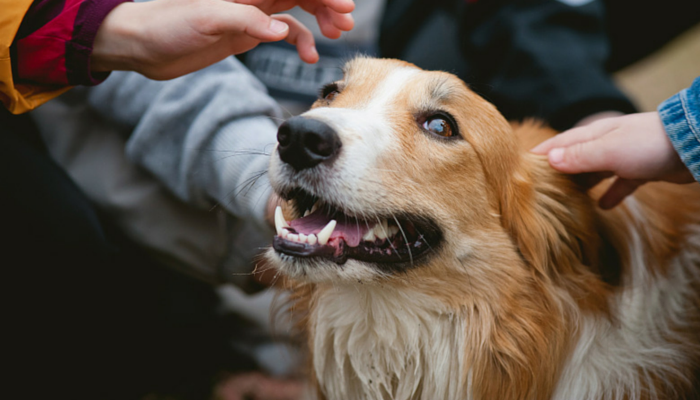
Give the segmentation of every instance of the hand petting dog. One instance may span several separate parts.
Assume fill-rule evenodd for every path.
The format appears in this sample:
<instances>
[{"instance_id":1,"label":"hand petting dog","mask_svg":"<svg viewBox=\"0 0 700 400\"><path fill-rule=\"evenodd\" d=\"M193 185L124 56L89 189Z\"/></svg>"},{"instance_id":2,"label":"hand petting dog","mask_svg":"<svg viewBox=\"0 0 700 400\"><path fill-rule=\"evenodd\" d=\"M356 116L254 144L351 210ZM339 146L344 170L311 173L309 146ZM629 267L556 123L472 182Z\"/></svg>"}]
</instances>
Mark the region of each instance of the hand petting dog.
<instances>
[{"instance_id":1,"label":"hand petting dog","mask_svg":"<svg viewBox=\"0 0 700 400\"><path fill-rule=\"evenodd\" d=\"M648 112L598 120L588 125L574 128L543 142L531 150L535 154L547 154L551 167L566 173L590 173L590 179L586 182L592 186L604 179L613 176L618 177L599 201L599 205L604 209L609 209L614 207L643 184L652 181L665 181L675 183L694 183L694 178L678 155L667 135L657 112Z\"/></svg>"},{"instance_id":2,"label":"hand petting dog","mask_svg":"<svg viewBox=\"0 0 700 400\"><path fill-rule=\"evenodd\" d=\"M352 29L354 22L350 13L354 8L353 0L158 0L139 3L124 2L109 13L97 32L91 58L92 71L132 70L140 73L151 79L162 80L175 78L211 65L231 55L246 52L261 43L284 40L296 46L301 59L310 64L319 61L312 32L290 15L272 13L284 11L298 5L308 12L315 15L323 33L330 38L338 38L342 32Z\"/></svg>"}]
</instances>

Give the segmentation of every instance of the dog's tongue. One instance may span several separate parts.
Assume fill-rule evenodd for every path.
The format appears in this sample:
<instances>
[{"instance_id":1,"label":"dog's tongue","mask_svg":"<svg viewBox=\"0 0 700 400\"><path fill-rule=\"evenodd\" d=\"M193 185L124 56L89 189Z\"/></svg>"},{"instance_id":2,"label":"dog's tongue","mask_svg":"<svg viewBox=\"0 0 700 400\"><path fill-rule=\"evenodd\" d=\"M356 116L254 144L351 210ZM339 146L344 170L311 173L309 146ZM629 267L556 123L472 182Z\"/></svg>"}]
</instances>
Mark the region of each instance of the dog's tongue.
<instances>
[{"instance_id":1,"label":"dog's tongue","mask_svg":"<svg viewBox=\"0 0 700 400\"><path fill-rule=\"evenodd\" d=\"M336 220L336 226L329 239L342 238L349 246L354 247L358 246L362 237L366 234L369 229L368 224L363 220L355 218L351 218L341 213L337 213L331 216L320 209L304 217L290 221L290 226L296 231L305 235L314 234L318 234L332 219Z\"/></svg>"}]
</instances>

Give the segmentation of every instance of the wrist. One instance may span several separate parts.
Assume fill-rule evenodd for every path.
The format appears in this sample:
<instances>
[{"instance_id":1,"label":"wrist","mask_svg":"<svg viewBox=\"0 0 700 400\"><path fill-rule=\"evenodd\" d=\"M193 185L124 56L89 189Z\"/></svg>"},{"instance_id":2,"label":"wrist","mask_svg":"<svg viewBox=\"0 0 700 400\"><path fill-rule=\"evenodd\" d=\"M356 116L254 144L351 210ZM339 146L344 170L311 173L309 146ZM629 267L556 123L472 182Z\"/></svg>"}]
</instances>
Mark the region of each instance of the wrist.
<instances>
[{"instance_id":1,"label":"wrist","mask_svg":"<svg viewBox=\"0 0 700 400\"><path fill-rule=\"evenodd\" d=\"M138 37L140 32L138 18L139 4L128 2L117 6L107 15L97 32L90 61L92 72L103 72L117 70L136 70L135 48L140 44Z\"/></svg>"}]
</instances>

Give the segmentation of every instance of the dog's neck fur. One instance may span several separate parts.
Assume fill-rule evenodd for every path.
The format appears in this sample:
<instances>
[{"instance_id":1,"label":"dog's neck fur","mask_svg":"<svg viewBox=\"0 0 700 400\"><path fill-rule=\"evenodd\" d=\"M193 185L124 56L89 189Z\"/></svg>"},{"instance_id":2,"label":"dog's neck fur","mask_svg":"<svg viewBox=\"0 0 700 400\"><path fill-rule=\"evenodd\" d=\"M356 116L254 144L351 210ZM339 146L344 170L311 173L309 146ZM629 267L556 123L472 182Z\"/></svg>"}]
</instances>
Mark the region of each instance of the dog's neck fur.
<instances>
[{"instance_id":1,"label":"dog's neck fur","mask_svg":"<svg viewBox=\"0 0 700 400\"><path fill-rule=\"evenodd\" d=\"M330 399L462 399L466 385L465 338L461 333L467 331L467 319L460 313L451 312L428 296L375 284L357 285L352 286L328 287L318 291L311 323L314 331L312 342L314 368L318 382Z\"/></svg>"}]
</instances>

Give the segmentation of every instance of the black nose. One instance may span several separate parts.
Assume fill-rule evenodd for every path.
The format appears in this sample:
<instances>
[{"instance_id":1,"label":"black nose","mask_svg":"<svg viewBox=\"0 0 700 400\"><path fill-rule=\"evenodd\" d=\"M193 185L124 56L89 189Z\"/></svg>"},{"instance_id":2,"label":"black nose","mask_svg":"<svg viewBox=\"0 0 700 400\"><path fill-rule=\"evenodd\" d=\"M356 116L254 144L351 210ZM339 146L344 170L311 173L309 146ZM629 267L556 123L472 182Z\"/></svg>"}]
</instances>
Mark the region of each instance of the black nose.
<instances>
[{"instance_id":1,"label":"black nose","mask_svg":"<svg viewBox=\"0 0 700 400\"><path fill-rule=\"evenodd\" d=\"M322 162L330 162L336 158L341 146L341 142L336 132L326 123L313 119L298 116L289 119L279 127L277 137L279 145L278 149L281 160L289 164L297 171L313 167Z\"/></svg>"}]
</instances>

